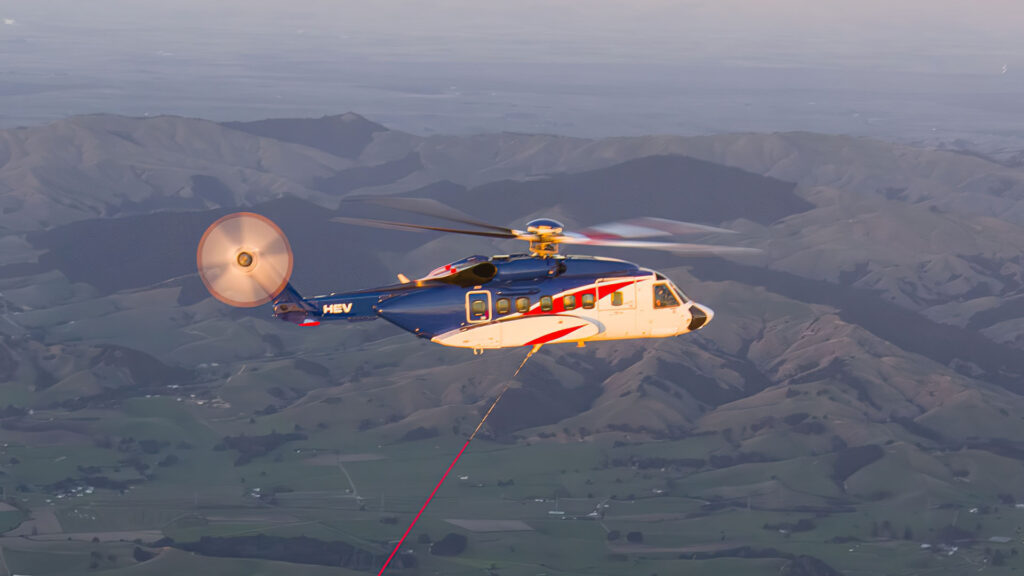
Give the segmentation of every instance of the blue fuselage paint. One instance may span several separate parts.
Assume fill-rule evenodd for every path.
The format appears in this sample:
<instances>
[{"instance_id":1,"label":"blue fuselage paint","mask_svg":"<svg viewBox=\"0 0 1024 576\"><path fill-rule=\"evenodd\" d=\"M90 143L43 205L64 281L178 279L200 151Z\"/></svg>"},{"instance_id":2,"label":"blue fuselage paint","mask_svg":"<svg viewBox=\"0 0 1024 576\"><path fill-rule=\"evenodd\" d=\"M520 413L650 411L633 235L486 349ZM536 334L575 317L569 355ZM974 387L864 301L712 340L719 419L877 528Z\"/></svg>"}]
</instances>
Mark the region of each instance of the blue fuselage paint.
<instances>
[{"instance_id":1,"label":"blue fuselage paint","mask_svg":"<svg viewBox=\"0 0 1024 576\"><path fill-rule=\"evenodd\" d=\"M455 268L489 262L497 269L492 277L477 284L452 283L450 278L441 277L353 292L312 297L297 302L303 310L276 314L279 318L300 324L336 320L361 321L382 318L421 337L430 338L467 325L467 294L476 291L490 291L492 302L504 297L514 300L518 296L528 296L534 304L543 295L549 296L591 284L600 279L633 276L651 273L629 262L611 259L574 256L543 258L526 255L490 257L473 256L448 265ZM292 301L279 299L275 303Z\"/></svg>"}]
</instances>

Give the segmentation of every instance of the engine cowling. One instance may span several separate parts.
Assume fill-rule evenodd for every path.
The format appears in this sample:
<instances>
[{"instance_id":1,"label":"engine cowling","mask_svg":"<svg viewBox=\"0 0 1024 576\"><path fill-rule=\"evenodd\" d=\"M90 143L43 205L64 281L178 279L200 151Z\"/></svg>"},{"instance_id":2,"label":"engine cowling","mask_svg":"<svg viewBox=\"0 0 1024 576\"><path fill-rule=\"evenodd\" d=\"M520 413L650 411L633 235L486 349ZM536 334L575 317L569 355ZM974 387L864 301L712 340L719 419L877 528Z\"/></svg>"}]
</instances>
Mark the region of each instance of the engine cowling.
<instances>
[{"instance_id":1,"label":"engine cowling","mask_svg":"<svg viewBox=\"0 0 1024 576\"><path fill-rule=\"evenodd\" d=\"M496 281L507 281L549 278L557 276L565 271L565 265L562 260L554 258L516 258L503 261L496 259L497 265L497 273L495 277Z\"/></svg>"}]
</instances>

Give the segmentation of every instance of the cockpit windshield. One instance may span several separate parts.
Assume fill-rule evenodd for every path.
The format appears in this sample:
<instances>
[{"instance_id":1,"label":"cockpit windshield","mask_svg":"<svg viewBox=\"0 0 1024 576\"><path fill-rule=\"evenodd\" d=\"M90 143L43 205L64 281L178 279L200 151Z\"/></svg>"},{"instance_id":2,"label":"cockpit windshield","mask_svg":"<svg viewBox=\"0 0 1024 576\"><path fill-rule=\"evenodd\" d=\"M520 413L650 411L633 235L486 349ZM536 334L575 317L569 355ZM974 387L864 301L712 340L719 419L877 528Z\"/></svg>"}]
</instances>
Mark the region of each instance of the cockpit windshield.
<instances>
[{"instance_id":1,"label":"cockpit windshield","mask_svg":"<svg viewBox=\"0 0 1024 576\"><path fill-rule=\"evenodd\" d=\"M672 289L684 304L690 301L688 297L671 281L668 282Z\"/></svg>"}]
</instances>

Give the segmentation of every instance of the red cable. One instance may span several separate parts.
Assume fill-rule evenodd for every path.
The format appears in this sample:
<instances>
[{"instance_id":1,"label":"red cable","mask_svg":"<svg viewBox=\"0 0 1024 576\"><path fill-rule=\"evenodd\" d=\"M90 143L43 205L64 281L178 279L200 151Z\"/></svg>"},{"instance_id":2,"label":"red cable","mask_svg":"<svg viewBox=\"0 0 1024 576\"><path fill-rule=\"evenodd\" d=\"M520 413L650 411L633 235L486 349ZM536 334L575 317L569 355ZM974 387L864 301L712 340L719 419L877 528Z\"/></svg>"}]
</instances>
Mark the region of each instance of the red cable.
<instances>
[{"instance_id":1,"label":"red cable","mask_svg":"<svg viewBox=\"0 0 1024 576\"><path fill-rule=\"evenodd\" d=\"M399 550L404 541L415 525L420 517L444 482L446 478L482 427L502 397L505 392L510 388L507 384L497 396L477 426L447 469L409 526L401 537L396 546L379 571L378 576L382 576L390 562ZM540 345L536 345L523 362L523 366L530 356L540 348Z\"/></svg>"},{"instance_id":2,"label":"red cable","mask_svg":"<svg viewBox=\"0 0 1024 576\"><path fill-rule=\"evenodd\" d=\"M418 512L412 522L401 537L397 545L383 565L377 576L383 575L390 562L399 550L404 541L415 525L420 517L427 507L434 496L440 488L448 475L469 445L473 438L470 437L459 452Z\"/></svg>"}]
</instances>

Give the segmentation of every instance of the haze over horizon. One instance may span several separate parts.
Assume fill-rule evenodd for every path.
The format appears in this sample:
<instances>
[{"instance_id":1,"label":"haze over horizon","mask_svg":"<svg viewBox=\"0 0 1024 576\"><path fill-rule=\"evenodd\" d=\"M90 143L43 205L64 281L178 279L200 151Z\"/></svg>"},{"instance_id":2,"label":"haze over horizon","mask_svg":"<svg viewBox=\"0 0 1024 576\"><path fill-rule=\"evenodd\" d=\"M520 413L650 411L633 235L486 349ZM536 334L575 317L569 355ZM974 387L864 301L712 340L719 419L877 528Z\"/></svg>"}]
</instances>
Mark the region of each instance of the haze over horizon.
<instances>
[{"instance_id":1,"label":"haze over horizon","mask_svg":"<svg viewBox=\"0 0 1024 576\"><path fill-rule=\"evenodd\" d=\"M37 125L75 114L182 115L221 120L248 120L276 116L317 116L353 110L396 128L420 134L507 131L548 132L580 136L804 130L934 142L964 137L1007 143L1024 138L1024 35L1024 5L1010 0L987 1L982 9L969 2L787 1L768 4L753 1L527 2L447 0L432 3L301 0L292 3L188 0L173 5L115 0L91 2L11 0L0 9L0 126Z\"/></svg>"}]
</instances>

